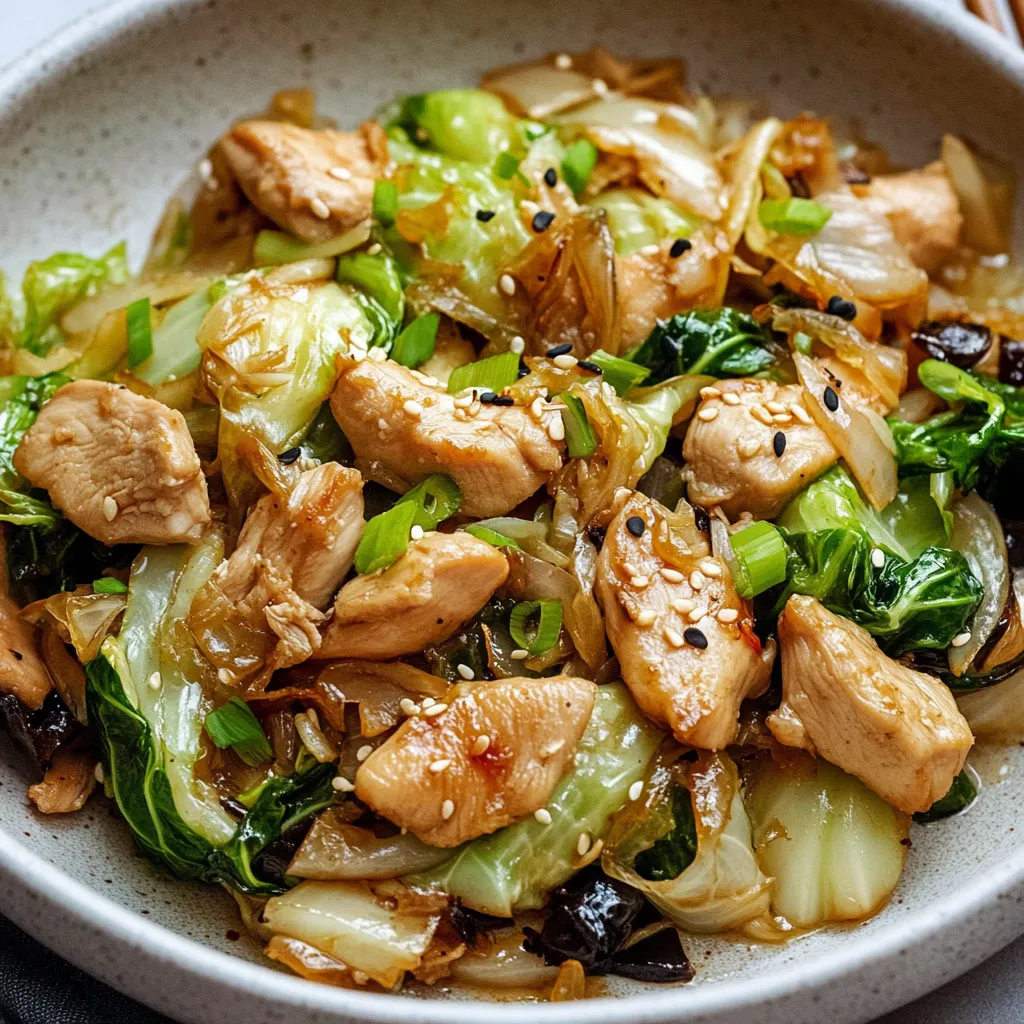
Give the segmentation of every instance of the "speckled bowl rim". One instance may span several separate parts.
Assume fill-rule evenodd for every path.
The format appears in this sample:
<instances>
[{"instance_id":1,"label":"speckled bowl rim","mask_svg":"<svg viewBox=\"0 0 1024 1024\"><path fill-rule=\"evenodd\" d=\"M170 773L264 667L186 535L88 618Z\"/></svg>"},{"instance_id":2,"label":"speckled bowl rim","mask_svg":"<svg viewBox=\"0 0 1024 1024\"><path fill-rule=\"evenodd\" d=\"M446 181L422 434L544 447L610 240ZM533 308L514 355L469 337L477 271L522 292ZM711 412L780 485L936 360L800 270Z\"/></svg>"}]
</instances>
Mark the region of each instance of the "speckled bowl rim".
<instances>
[{"instance_id":1,"label":"speckled bowl rim","mask_svg":"<svg viewBox=\"0 0 1024 1024\"><path fill-rule=\"evenodd\" d=\"M560 1004L486 1004L486 1016L497 1024L523 1024L524 1019L561 1024L645 1024L726 1012L738 1013L827 986L895 959L918 947L935 947L978 912L1024 888L1024 847L1019 847L985 873L950 894L948 901L931 903L879 933L858 937L854 932L841 947L787 964L785 969L695 986L630 997ZM427 1001L320 986L209 948L134 913L57 869L0 828L0 876L5 875L30 895L41 915L62 915L86 930L102 933L123 947L133 947L154 965L190 974L215 988L261 999L282 1008L348 1015L352 1020L387 1023L399 1020L413 1024L480 1024L481 1002ZM0 72L0 116L48 78L130 26L171 9L199 6L200 0L118 0L87 15L34 48ZM1024 91L1024 53L973 16L931 0L861 0L867 6L894 11L928 26L951 33ZM976 965L964 958L945 973L950 978ZM907 1000L922 994L919 986L907 985Z\"/></svg>"}]
</instances>

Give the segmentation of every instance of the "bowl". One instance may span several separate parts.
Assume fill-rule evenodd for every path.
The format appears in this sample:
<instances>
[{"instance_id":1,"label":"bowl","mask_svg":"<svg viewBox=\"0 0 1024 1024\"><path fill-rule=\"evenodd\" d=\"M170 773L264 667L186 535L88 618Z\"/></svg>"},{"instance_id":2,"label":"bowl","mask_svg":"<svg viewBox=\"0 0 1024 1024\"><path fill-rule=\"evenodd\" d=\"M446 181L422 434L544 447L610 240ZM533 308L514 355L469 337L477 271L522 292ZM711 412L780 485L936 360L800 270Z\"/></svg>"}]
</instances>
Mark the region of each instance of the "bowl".
<instances>
[{"instance_id":1,"label":"bowl","mask_svg":"<svg viewBox=\"0 0 1024 1024\"><path fill-rule=\"evenodd\" d=\"M97 252L122 237L139 260L165 200L214 138L236 117L261 109L273 91L284 86L315 86L324 112L352 125L395 94L473 82L486 68L558 49L579 50L597 41L624 55L682 55L690 62L692 83L712 93L763 96L785 115L807 109L860 119L868 136L886 144L895 160L917 164L934 157L943 131L959 133L1015 166L1024 166L1024 134L1015 129L1024 101L1024 58L986 27L947 6L921 0L848 0L840 5L803 0L655 0L640 7L611 0L516 0L395 0L357 4L336 0L201 0L124 0L84 19L0 75L0 257L13 275L31 259L62 248ZM979 751L972 757L986 785L971 813L930 827L914 826L912 851L897 893L883 912L861 925L823 930L775 948L696 936L686 942L699 976L684 989L612 985L616 998L572 1004L497 1004L373 995L315 985L274 969L241 932L230 897L216 889L186 885L161 874L136 852L112 805L98 797L69 819L32 814L25 799L27 770L3 739L0 743L0 909L21 927L87 971L156 1009L193 1024L389 1021L475 1024L485 1012L493 1024L675 1021L843 1024L872 1018L965 971L1024 931L1024 832L1014 832L1015 812L1024 793L1019 751Z\"/></svg>"}]
</instances>

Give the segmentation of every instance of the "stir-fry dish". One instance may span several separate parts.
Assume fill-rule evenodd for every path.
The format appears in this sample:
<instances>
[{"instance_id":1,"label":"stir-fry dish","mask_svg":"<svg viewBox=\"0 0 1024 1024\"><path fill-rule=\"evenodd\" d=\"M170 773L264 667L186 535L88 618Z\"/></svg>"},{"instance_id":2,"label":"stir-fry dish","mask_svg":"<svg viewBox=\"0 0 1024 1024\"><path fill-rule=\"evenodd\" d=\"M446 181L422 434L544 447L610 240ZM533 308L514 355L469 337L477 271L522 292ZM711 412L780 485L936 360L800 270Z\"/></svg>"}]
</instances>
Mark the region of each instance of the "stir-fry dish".
<instances>
[{"instance_id":1,"label":"stir-fry dish","mask_svg":"<svg viewBox=\"0 0 1024 1024\"><path fill-rule=\"evenodd\" d=\"M33 264L0 303L0 520L4 520L7 592L0 600L0 719L39 773L28 795L42 814L76 812L101 787L147 856L178 878L226 887L267 956L309 979L357 989L509 988L563 1001L594 993L602 974L664 984L690 981L689 936L725 932L766 943L875 914L892 896L908 854L910 822L935 823L970 807L980 780L965 761L974 742L1024 740L1024 627L1015 587L1024 539L1018 484L1024 465L1024 276L1009 258L1010 176L952 135L924 168L898 168L852 124L808 114L782 121L753 103L690 93L680 60L619 60L599 49L491 71L479 86L402 97L350 132L334 128L304 89L277 94L266 112L230 126L168 206L140 273L129 272L123 245L97 257L63 251Z\"/></svg>"}]
</instances>

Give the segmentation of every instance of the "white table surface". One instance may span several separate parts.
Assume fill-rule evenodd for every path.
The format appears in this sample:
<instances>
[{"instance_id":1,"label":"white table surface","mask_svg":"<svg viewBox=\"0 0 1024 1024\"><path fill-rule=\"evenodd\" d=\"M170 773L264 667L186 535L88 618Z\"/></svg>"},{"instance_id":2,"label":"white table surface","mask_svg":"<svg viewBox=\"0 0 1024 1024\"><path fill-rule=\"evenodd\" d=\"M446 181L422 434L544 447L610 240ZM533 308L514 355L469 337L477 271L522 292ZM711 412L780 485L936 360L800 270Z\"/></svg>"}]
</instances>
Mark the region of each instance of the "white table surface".
<instances>
[{"instance_id":1,"label":"white table surface","mask_svg":"<svg viewBox=\"0 0 1024 1024\"><path fill-rule=\"evenodd\" d=\"M933 993L879 1020L874 1024L1021 1024L1024 1020L1024 937L974 970ZM104 5L96 0L0 0L0 68L34 45L85 13Z\"/></svg>"}]
</instances>

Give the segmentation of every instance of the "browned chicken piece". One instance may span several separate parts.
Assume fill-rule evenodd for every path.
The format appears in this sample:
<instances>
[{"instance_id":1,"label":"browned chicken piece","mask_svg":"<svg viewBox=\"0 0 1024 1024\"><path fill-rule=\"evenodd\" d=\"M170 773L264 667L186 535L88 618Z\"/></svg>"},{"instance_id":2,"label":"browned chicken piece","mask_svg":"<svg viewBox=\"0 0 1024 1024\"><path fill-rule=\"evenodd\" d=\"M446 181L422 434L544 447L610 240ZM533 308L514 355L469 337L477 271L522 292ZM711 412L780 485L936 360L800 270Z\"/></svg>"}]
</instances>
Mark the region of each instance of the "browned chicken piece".
<instances>
[{"instance_id":1,"label":"browned chicken piece","mask_svg":"<svg viewBox=\"0 0 1024 1024\"><path fill-rule=\"evenodd\" d=\"M34 486L47 490L54 507L90 536L108 545L123 543L164 544L199 541L211 519L205 478L182 413L111 383L82 379L65 385L46 403L16 449L13 458L15 468Z\"/></svg>"},{"instance_id":2,"label":"browned chicken piece","mask_svg":"<svg viewBox=\"0 0 1024 1024\"><path fill-rule=\"evenodd\" d=\"M768 725L778 742L816 753L858 778L894 806L907 813L924 811L946 794L963 765L974 739L949 690L938 679L910 669L886 656L864 628L827 610L813 597L791 596L777 625L782 659L783 703L767 720Z\"/></svg>"},{"instance_id":3,"label":"browned chicken piece","mask_svg":"<svg viewBox=\"0 0 1024 1024\"><path fill-rule=\"evenodd\" d=\"M468 534L461 532L452 534L431 533L409 543L408 550L384 571L353 579L340 590L318 657L326 658L391 659L421 651L425 646L443 641L480 610L506 578L509 570L506 558L497 548Z\"/></svg>"},{"instance_id":4,"label":"browned chicken piece","mask_svg":"<svg viewBox=\"0 0 1024 1024\"><path fill-rule=\"evenodd\" d=\"M56 751L42 781L31 785L28 790L29 798L40 812L46 814L72 813L81 809L89 798L97 782L96 775L97 760L94 754L87 750L62 747Z\"/></svg>"},{"instance_id":5,"label":"browned chicken piece","mask_svg":"<svg viewBox=\"0 0 1024 1024\"><path fill-rule=\"evenodd\" d=\"M386 140L379 125L368 121L356 132L341 132L333 129L315 130L280 122L254 120L236 125L219 143L238 182L253 205L282 228L307 242L322 242L341 234L370 217L375 179L383 177L387 163Z\"/></svg>"},{"instance_id":6,"label":"browned chicken piece","mask_svg":"<svg viewBox=\"0 0 1024 1024\"><path fill-rule=\"evenodd\" d=\"M436 471L450 475L463 492L462 514L479 518L503 515L539 489L562 464L562 443L551 440L544 426L527 408L472 404L455 406L456 398L395 362L367 360L345 362L330 401L333 414L355 451L358 466L368 478L384 482L396 489L408 489Z\"/></svg>"},{"instance_id":7,"label":"browned chicken piece","mask_svg":"<svg viewBox=\"0 0 1024 1024\"><path fill-rule=\"evenodd\" d=\"M941 163L927 168L874 177L865 190L885 204L897 241L901 243L914 263L929 273L935 271L959 246L963 221L958 198Z\"/></svg>"},{"instance_id":8,"label":"browned chicken piece","mask_svg":"<svg viewBox=\"0 0 1024 1024\"><path fill-rule=\"evenodd\" d=\"M274 669L299 664L320 649L319 626L327 620L324 612L351 566L364 526L361 476L357 471L331 462L303 472L286 499L268 493L249 512L233 554L220 565L193 603L188 625L212 663L223 672L222 681L236 684L258 672L258 690Z\"/></svg>"},{"instance_id":9,"label":"browned chicken piece","mask_svg":"<svg viewBox=\"0 0 1024 1024\"><path fill-rule=\"evenodd\" d=\"M595 593L604 610L607 632L625 681L641 709L654 720L668 724L678 741L709 750L721 750L735 739L741 701L762 692L768 684L775 648L763 648L754 634L750 609L737 595L724 562L711 556L706 538L693 526L693 513L674 513L640 493L633 493L609 526L597 565Z\"/></svg>"},{"instance_id":10,"label":"browned chicken piece","mask_svg":"<svg viewBox=\"0 0 1024 1024\"><path fill-rule=\"evenodd\" d=\"M51 680L42 661L36 652L32 626L20 616L17 606L6 596L0 594L0 694L11 694L32 710L39 708L52 688Z\"/></svg>"},{"instance_id":11,"label":"browned chicken piece","mask_svg":"<svg viewBox=\"0 0 1024 1024\"><path fill-rule=\"evenodd\" d=\"M719 506L733 521L747 510L757 519L775 519L792 496L803 489L838 460L838 452L812 419L803 402L804 389L798 385L780 385L766 380L740 379L720 381L712 388L701 391L704 398L688 428L683 447L685 462L684 472L690 500L706 507ZM781 432L785 449L777 455L777 437Z\"/></svg>"},{"instance_id":12,"label":"browned chicken piece","mask_svg":"<svg viewBox=\"0 0 1024 1024\"><path fill-rule=\"evenodd\" d=\"M378 813L433 846L448 848L492 832L543 807L564 773L572 766L577 745L586 728L593 709L596 686L586 679L561 676L540 679L512 678L454 686L445 704L435 705L410 718L360 766L356 776L356 796Z\"/></svg>"}]
</instances>

